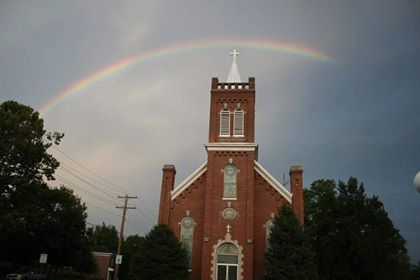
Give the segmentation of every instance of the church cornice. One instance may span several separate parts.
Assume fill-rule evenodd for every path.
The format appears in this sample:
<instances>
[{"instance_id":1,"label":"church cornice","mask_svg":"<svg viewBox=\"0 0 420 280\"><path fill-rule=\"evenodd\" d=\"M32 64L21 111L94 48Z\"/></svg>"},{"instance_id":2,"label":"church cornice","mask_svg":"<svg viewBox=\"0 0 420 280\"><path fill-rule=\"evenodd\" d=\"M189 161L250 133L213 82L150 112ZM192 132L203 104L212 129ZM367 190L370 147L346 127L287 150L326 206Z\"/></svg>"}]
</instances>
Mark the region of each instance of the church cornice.
<instances>
[{"instance_id":1,"label":"church cornice","mask_svg":"<svg viewBox=\"0 0 420 280\"><path fill-rule=\"evenodd\" d=\"M206 151L258 151L258 144L254 143L242 142L213 142L211 143L205 144Z\"/></svg>"},{"instance_id":2,"label":"church cornice","mask_svg":"<svg viewBox=\"0 0 420 280\"><path fill-rule=\"evenodd\" d=\"M274 189L278 192L290 203L292 203L292 193L291 193L279 182L260 164L256 161L254 161L254 165L255 171L263 177Z\"/></svg>"},{"instance_id":3,"label":"church cornice","mask_svg":"<svg viewBox=\"0 0 420 280\"><path fill-rule=\"evenodd\" d=\"M173 189L175 190L171 191L171 200L173 200L179 195L186 189L195 181L202 175L207 171L207 161L206 161L199 167L188 177L175 188Z\"/></svg>"}]
</instances>

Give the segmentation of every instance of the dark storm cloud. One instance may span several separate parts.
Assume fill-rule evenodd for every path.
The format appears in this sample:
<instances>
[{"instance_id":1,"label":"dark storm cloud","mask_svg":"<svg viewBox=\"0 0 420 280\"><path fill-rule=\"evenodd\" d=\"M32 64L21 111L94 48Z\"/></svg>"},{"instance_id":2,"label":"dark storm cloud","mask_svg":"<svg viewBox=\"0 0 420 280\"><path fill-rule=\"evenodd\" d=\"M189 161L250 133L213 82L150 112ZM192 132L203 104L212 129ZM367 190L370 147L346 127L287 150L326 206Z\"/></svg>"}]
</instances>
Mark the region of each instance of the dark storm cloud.
<instances>
[{"instance_id":1,"label":"dark storm cloud","mask_svg":"<svg viewBox=\"0 0 420 280\"><path fill-rule=\"evenodd\" d=\"M1 2L0 10L0 65L0 100L14 99L37 108L52 97L79 80L123 58L161 47L202 38L250 38L291 42L326 52L334 58L335 63L323 63L282 53L240 48L239 67L242 77L255 76L257 87L256 137L260 147L260 161L280 182L291 164L304 164L306 185L318 178L346 179L352 175L364 182L368 194L380 197L394 222L407 240L413 261L420 260L420 220L415 216L420 210L420 198L412 183L414 175L420 170L420 78L420 3L413 1L379 1L121 1L113 3L100 1L58 2L52 1L22 2ZM207 158L203 146L207 140L210 78L217 75L222 81L226 78L230 63L228 48L198 50L154 60L122 71L96 83L55 108L45 116L47 129L63 131L67 134L61 148L82 163L141 197L138 206L146 206L155 218L159 199L161 168L165 162L176 163L178 183L186 177ZM119 215L109 215L94 207L89 207L89 221L119 224ZM86 201L115 212L114 207L81 194ZM145 232L148 227L132 223L127 233ZM60 160L70 165L69 160L57 154Z\"/></svg>"}]
</instances>

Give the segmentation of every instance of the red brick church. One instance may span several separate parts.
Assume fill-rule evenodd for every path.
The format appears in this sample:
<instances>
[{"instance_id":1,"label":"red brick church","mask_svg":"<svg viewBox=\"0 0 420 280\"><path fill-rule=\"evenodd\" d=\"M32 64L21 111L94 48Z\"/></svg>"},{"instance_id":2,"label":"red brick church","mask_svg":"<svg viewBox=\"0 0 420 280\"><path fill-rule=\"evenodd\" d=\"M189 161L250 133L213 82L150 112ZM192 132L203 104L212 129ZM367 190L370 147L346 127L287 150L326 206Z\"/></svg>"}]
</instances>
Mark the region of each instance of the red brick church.
<instances>
[{"instance_id":1,"label":"red brick church","mask_svg":"<svg viewBox=\"0 0 420 280\"><path fill-rule=\"evenodd\" d=\"M281 206L286 204L291 206L300 222L303 223L303 188L302 179L303 167L294 165L290 169L290 191L269 174L258 161L258 147L254 139L255 107L255 78L249 78L247 83L241 81L235 58L238 53L234 49L232 65L227 82L219 82L218 78L212 78L209 132L208 142L205 146L207 153L207 161L199 167L179 185L174 187L176 171L174 165L164 165L163 170L159 215L158 222L169 225L186 248L190 257L191 279L232 280L248 280L260 278L264 273L264 257L273 217Z\"/></svg>"}]
</instances>

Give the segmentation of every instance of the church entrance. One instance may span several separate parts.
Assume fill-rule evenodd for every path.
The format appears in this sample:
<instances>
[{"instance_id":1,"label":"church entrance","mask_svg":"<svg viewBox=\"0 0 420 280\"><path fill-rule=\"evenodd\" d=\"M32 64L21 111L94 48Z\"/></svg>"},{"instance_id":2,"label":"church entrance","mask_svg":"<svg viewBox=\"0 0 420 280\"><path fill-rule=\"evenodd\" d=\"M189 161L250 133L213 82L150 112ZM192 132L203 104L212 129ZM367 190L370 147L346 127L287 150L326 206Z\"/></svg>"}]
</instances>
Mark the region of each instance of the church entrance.
<instances>
[{"instance_id":1,"label":"church entrance","mask_svg":"<svg viewBox=\"0 0 420 280\"><path fill-rule=\"evenodd\" d=\"M234 244L230 243L223 243L217 250L217 280L238 280L238 260L239 250Z\"/></svg>"}]
</instances>

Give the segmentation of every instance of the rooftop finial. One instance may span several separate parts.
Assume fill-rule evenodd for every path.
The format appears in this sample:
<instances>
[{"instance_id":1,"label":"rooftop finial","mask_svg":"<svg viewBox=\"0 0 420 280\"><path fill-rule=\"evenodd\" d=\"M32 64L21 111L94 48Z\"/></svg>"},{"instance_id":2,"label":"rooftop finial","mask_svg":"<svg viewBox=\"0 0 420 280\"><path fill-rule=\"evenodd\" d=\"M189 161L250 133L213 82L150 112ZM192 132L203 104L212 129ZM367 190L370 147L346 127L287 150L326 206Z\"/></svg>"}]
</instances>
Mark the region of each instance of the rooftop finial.
<instances>
[{"instance_id":1,"label":"rooftop finial","mask_svg":"<svg viewBox=\"0 0 420 280\"><path fill-rule=\"evenodd\" d=\"M239 55L239 52L235 49L229 54L233 56L233 59L232 64L228 77L227 82L230 83L241 83L241 80L238 68L236 61L237 55Z\"/></svg>"}]
</instances>

